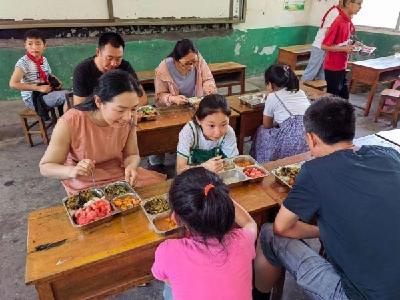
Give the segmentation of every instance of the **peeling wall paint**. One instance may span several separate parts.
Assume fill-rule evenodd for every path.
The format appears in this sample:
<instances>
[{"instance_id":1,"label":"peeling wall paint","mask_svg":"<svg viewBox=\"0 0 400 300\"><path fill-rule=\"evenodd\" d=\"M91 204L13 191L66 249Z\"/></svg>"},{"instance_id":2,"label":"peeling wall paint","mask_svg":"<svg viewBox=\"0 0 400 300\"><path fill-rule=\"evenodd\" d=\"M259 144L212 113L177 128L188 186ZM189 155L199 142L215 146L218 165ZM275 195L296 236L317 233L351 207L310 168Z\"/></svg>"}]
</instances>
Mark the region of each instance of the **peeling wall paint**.
<instances>
[{"instance_id":1,"label":"peeling wall paint","mask_svg":"<svg viewBox=\"0 0 400 300\"><path fill-rule=\"evenodd\" d=\"M262 55L269 55L273 54L276 48L276 45L273 46L266 47L262 47L264 48L257 54Z\"/></svg>"}]
</instances>

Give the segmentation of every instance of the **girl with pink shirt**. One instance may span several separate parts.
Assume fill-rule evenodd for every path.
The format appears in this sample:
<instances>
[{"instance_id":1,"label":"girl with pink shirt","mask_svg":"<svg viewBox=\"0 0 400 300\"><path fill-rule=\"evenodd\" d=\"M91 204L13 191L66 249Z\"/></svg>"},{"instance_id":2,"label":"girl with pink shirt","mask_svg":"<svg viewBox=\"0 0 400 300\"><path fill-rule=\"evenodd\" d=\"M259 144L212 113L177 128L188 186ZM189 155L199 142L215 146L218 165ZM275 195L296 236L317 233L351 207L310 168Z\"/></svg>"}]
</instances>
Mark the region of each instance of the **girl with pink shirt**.
<instances>
[{"instance_id":1,"label":"girl with pink shirt","mask_svg":"<svg viewBox=\"0 0 400 300\"><path fill-rule=\"evenodd\" d=\"M230 198L228 188L217 175L201 167L189 169L177 176L172 184L169 194L169 200L172 213L171 218L178 224L183 225L187 233L182 239L168 239L159 245L155 254L155 261L152 268L154 277L165 282L164 293L164 299L172 299L176 300L185 299L198 300L202 299L237 300L252 300L252 262L255 256L255 242L257 234L257 228L256 224L249 214L238 204Z\"/></svg>"}]
</instances>

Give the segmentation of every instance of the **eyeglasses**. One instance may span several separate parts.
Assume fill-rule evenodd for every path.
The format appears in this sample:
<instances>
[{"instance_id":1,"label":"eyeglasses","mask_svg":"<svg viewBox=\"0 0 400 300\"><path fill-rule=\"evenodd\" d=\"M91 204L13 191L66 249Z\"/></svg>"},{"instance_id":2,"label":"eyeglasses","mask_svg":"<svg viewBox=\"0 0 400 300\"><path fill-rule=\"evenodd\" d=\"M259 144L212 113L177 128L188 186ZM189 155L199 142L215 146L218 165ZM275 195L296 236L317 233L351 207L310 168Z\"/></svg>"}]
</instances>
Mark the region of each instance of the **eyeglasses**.
<instances>
[{"instance_id":1,"label":"eyeglasses","mask_svg":"<svg viewBox=\"0 0 400 300\"><path fill-rule=\"evenodd\" d=\"M197 59L189 61L182 62L181 60L178 60L179 63L184 66L190 66L194 65L198 63L198 57Z\"/></svg>"}]
</instances>

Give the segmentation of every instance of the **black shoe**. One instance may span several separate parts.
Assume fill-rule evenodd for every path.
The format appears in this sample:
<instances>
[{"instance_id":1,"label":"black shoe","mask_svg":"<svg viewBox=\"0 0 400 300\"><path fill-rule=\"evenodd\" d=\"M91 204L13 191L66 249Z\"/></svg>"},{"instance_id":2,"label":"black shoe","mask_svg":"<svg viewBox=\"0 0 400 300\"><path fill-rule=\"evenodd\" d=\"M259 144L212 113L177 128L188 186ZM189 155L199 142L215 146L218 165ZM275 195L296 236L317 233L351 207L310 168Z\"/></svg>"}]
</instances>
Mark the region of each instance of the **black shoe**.
<instances>
[{"instance_id":1,"label":"black shoe","mask_svg":"<svg viewBox=\"0 0 400 300\"><path fill-rule=\"evenodd\" d=\"M258 290L254 287L252 291L252 294L253 300L269 300L270 298L270 293L263 293Z\"/></svg>"}]
</instances>

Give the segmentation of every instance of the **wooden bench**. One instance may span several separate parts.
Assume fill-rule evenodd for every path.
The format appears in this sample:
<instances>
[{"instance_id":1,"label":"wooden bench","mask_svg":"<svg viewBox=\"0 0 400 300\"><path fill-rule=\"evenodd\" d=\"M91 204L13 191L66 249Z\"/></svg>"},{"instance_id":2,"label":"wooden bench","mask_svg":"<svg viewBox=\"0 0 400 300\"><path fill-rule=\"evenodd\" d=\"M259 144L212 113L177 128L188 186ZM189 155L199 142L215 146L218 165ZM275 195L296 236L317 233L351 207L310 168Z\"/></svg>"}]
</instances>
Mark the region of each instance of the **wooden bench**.
<instances>
[{"instance_id":1,"label":"wooden bench","mask_svg":"<svg viewBox=\"0 0 400 300\"><path fill-rule=\"evenodd\" d=\"M327 85L326 81L324 80L313 80L311 81L304 81L304 85L317 89L323 91L326 89Z\"/></svg>"},{"instance_id":2,"label":"wooden bench","mask_svg":"<svg viewBox=\"0 0 400 300\"><path fill-rule=\"evenodd\" d=\"M381 93L380 102L378 106L377 111L375 117L375 121L376 123L378 119L382 113L392 115L392 120L391 124L393 128L397 128L398 118L399 120L400 106L400 90L396 89L384 89ZM387 99L388 100L392 100L393 104L391 108L385 109Z\"/></svg>"},{"instance_id":3,"label":"wooden bench","mask_svg":"<svg viewBox=\"0 0 400 300\"><path fill-rule=\"evenodd\" d=\"M54 108L50 109L50 113L51 117L47 124L34 110L28 108L24 108L23 110L19 112L20 119L22 128L27 142L32 148L33 146L32 135L40 135L44 144L48 145L49 141L49 137L47 131L50 127L55 125L57 121L57 116ZM62 114L63 106L62 105L58 107L60 116Z\"/></svg>"},{"instance_id":4,"label":"wooden bench","mask_svg":"<svg viewBox=\"0 0 400 300\"><path fill-rule=\"evenodd\" d=\"M235 62L225 62L221 63L213 63L208 65L216 83L217 88L228 87L228 96L232 94L232 87L238 85L240 86L240 94L245 93L245 72L246 66ZM155 75L155 70L148 70L146 71L141 71L137 72L140 82L148 95L154 95L155 91L154 83Z\"/></svg>"}]
</instances>

